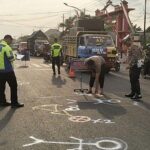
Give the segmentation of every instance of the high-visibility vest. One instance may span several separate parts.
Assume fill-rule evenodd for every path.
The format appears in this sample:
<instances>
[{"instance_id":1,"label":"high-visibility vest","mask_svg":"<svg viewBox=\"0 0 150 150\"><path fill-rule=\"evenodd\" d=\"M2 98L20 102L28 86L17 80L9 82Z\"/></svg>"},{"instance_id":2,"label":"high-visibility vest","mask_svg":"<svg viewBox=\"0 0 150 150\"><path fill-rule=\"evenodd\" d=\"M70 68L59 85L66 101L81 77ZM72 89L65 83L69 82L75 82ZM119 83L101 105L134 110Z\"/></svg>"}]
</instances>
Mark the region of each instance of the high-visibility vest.
<instances>
[{"instance_id":1,"label":"high-visibility vest","mask_svg":"<svg viewBox=\"0 0 150 150\"><path fill-rule=\"evenodd\" d=\"M6 41L2 41L1 43L0 41L0 71L3 71L8 69L12 67L13 69L13 62L15 59L15 55L13 53L12 48L8 45ZM7 60L8 63L6 63Z\"/></svg>"},{"instance_id":2,"label":"high-visibility vest","mask_svg":"<svg viewBox=\"0 0 150 150\"><path fill-rule=\"evenodd\" d=\"M61 48L62 48L60 44L56 43L54 43L51 47L51 56L53 57L57 57L61 55Z\"/></svg>"}]
</instances>

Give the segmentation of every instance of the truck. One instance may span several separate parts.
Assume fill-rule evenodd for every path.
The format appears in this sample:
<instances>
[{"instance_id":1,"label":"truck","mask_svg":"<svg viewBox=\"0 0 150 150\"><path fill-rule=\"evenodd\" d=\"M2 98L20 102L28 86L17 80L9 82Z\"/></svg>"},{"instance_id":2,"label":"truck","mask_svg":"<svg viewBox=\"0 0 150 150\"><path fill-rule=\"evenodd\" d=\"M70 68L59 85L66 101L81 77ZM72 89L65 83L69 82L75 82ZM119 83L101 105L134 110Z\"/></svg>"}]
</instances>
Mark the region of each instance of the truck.
<instances>
[{"instance_id":1,"label":"truck","mask_svg":"<svg viewBox=\"0 0 150 150\"><path fill-rule=\"evenodd\" d=\"M84 61L84 59L94 55L96 55L98 54L104 57L106 61L106 71L109 72L111 68L115 68L116 71L118 71L118 67L121 68L119 67L121 66L116 66L116 56L117 52L116 49L115 44L112 38L108 33L104 31L104 21L103 21L99 19L82 19L84 20L79 20L76 22L76 26L71 29L70 30L69 34L64 37L63 42L63 50L65 61L68 65L68 69L71 66L72 62L76 59Z\"/></svg>"},{"instance_id":2,"label":"truck","mask_svg":"<svg viewBox=\"0 0 150 150\"><path fill-rule=\"evenodd\" d=\"M23 51L27 50L27 42L19 42L18 49L18 53L22 53Z\"/></svg>"},{"instance_id":3,"label":"truck","mask_svg":"<svg viewBox=\"0 0 150 150\"><path fill-rule=\"evenodd\" d=\"M28 43L28 47L30 50L31 55L35 56L39 56L43 55L44 52L47 47L49 47L49 42L46 40L37 39L34 41L29 42L31 41L26 42Z\"/></svg>"}]
</instances>

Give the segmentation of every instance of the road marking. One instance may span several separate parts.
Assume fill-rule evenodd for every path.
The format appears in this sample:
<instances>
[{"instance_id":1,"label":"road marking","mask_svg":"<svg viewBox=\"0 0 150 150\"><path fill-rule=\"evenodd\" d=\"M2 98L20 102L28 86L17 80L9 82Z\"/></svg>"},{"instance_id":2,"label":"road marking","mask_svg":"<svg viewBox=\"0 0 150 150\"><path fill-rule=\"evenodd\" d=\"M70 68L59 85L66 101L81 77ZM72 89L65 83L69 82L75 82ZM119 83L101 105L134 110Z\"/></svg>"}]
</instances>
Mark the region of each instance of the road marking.
<instances>
[{"instance_id":1,"label":"road marking","mask_svg":"<svg viewBox=\"0 0 150 150\"><path fill-rule=\"evenodd\" d=\"M51 141L47 141L40 139L38 139L32 136L28 137L33 140L34 140L33 142L26 144L23 145L23 147L27 147L32 146L38 144L49 144L70 145L78 145L78 148L68 149L66 150L83 150L84 145L85 146L90 147L88 146L92 147L91 146L95 149L95 146L97 150L99 149L100 150L127 150L128 148L128 147L127 143L122 140L117 138L103 137L102 137L97 140L94 141L96 142L82 142L85 140L74 137L69 137L72 139L78 141L76 142L65 142Z\"/></svg>"},{"instance_id":2,"label":"road marking","mask_svg":"<svg viewBox=\"0 0 150 150\"><path fill-rule=\"evenodd\" d=\"M42 67L41 66L37 64L32 63L32 65L38 68Z\"/></svg>"},{"instance_id":3,"label":"road marking","mask_svg":"<svg viewBox=\"0 0 150 150\"><path fill-rule=\"evenodd\" d=\"M68 118L70 121L75 122L82 122L80 123L88 122L92 119L91 118L87 116L72 116Z\"/></svg>"},{"instance_id":4,"label":"road marking","mask_svg":"<svg viewBox=\"0 0 150 150\"><path fill-rule=\"evenodd\" d=\"M80 109L78 105L74 106L69 106L69 108L66 108L65 111L79 111Z\"/></svg>"},{"instance_id":5,"label":"road marking","mask_svg":"<svg viewBox=\"0 0 150 150\"><path fill-rule=\"evenodd\" d=\"M18 81L17 80L18 85L22 86L23 85L30 85L30 82Z\"/></svg>"},{"instance_id":6,"label":"road marking","mask_svg":"<svg viewBox=\"0 0 150 150\"><path fill-rule=\"evenodd\" d=\"M42 66L48 68L49 67L50 69L51 66L47 64L39 64Z\"/></svg>"},{"instance_id":7,"label":"road marking","mask_svg":"<svg viewBox=\"0 0 150 150\"><path fill-rule=\"evenodd\" d=\"M96 99L94 100L98 102L94 103L95 104L102 104L100 103L107 104L114 104L121 103L121 101L117 99Z\"/></svg>"},{"instance_id":8,"label":"road marking","mask_svg":"<svg viewBox=\"0 0 150 150\"><path fill-rule=\"evenodd\" d=\"M107 124L116 123L111 121L112 120L106 119L98 119L96 120L91 120L94 124L97 123L105 123Z\"/></svg>"},{"instance_id":9,"label":"road marking","mask_svg":"<svg viewBox=\"0 0 150 150\"><path fill-rule=\"evenodd\" d=\"M68 104L77 103L77 100L70 99L66 99L67 101L71 101L69 102L68 103Z\"/></svg>"}]
</instances>

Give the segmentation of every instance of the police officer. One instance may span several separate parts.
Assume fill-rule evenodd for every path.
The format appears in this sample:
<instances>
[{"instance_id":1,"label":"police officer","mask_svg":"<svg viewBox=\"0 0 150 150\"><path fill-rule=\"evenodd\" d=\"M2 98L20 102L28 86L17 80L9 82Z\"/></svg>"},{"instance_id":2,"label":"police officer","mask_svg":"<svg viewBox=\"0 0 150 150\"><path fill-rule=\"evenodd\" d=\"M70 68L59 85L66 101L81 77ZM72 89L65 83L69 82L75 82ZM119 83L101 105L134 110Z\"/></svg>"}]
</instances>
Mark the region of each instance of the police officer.
<instances>
[{"instance_id":1,"label":"police officer","mask_svg":"<svg viewBox=\"0 0 150 150\"><path fill-rule=\"evenodd\" d=\"M103 57L101 56L95 55L97 56L92 56L88 58L85 59L85 63L90 71L91 71L90 79L89 84L89 89L88 93L92 93L92 89L95 81L95 94L98 94L103 95L104 78L105 76L105 61ZM100 92L98 92L99 88L100 86Z\"/></svg>"},{"instance_id":2,"label":"police officer","mask_svg":"<svg viewBox=\"0 0 150 150\"><path fill-rule=\"evenodd\" d=\"M144 51L144 78L146 78L146 75L149 74L150 68L150 44L149 42L146 46L146 49Z\"/></svg>"},{"instance_id":3,"label":"police officer","mask_svg":"<svg viewBox=\"0 0 150 150\"><path fill-rule=\"evenodd\" d=\"M17 83L16 78L13 67L13 62L15 59L15 57L10 46L11 42L12 44L13 37L12 39L11 35L5 35L3 40L0 43L0 106L4 106L3 107L11 105L12 109L13 108L23 107L25 105L23 104L18 103L17 88ZM6 101L5 91L6 81L9 84L11 93L10 100L11 98L11 103L10 103Z\"/></svg>"},{"instance_id":4,"label":"police officer","mask_svg":"<svg viewBox=\"0 0 150 150\"><path fill-rule=\"evenodd\" d=\"M128 67L127 65L126 69L129 69L129 74L131 87L131 91L130 93L125 95L127 97L129 97L134 100L140 100L138 99L142 98L140 87L139 79L140 75L141 67L138 63L142 56L141 48L138 46L138 42L134 42L134 39L132 37L128 36L127 37L123 39L123 49L126 50L127 50L128 56L127 63L128 61Z\"/></svg>"},{"instance_id":5,"label":"police officer","mask_svg":"<svg viewBox=\"0 0 150 150\"><path fill-rule=\"evenodd\" d=\"M57 65L58 71L59 76L60 74L60 58L62 54L62 47L58 42L57 44L57 40L55 37L54 42L55 43L51 45L51 51L52 63L53 75L56 75L55 66L56 65Z\"/></svg>"}]
</instances>

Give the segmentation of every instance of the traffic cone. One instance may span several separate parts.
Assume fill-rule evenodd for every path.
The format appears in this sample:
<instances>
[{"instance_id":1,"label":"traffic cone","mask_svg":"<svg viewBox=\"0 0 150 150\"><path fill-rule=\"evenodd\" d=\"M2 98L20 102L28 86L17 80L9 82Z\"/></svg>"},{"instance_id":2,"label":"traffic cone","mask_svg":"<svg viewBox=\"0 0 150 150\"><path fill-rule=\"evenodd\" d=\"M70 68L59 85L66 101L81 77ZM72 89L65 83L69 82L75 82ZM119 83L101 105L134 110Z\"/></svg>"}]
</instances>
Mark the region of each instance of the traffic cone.
<instances>
[{"instance_id":1,"label":"traffic cone","mask_svg":"<svg viewBox=\"0 0 150 150\"><path fill-rule=\"evenodd\" d=\"M76 77L75 76L75 71L71 66L69 72L69 77L72 78Z\"/></svg>"}]
</instances>

